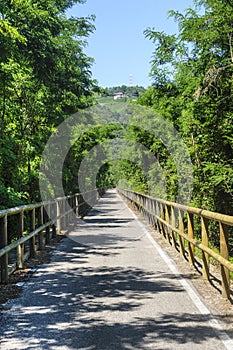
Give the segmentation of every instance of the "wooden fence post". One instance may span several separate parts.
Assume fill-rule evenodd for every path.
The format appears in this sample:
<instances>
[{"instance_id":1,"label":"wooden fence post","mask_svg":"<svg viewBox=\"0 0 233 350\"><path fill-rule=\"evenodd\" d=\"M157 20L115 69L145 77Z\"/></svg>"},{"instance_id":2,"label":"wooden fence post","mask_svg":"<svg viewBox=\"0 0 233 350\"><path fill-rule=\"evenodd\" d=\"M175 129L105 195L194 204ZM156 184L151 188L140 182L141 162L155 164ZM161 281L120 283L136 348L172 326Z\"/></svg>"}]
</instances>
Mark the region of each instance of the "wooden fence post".
<instances>
[{"instance_id":1,"label":"wooden fence post","mask_svg":"<svg viewBox=\"0 0 233 350\"><path fill-rule=\"evenodd\" d=\"M18 269L22 269L24 264L24 244L19 244L17 247L17 260L16 265ZM24 226L24 211L22 210L17 216L18 220L17 227L18 238L20 238L23 236Z\"/></svg>"},{"instance_id":2,"label":"wooden fence post","mask_svg":"<svg viewBox=\"0 0 233 350\"><path fill-rule=\"evenodd\" d=\"M7 215L3 216L5 217L0 218L0 248L4 248L8 243L7 230ZM8 253L7 253L0 258L1 270L1 283L5 283L4 284L8 283Z\"/></svg>"},{"instance_id":3,"label":"wooden fence post","mask_svg":"<svg viewBox=\"0 0 233 350\"><path fill-rule=\"evenodd\" d=\"M208 247L209 240L208 237L208 219L207 219L202 216L201 217L201 228L202 240L202 244L207 247ZM204 280L209 280L209 256L206 252L202 251L202 257L203 265L202 272L202 276Z\"/></svg>"},{"instance_id":4,"label":"wooden fence post","mask_svg":"<svg viewBox=\"0 0 233 350\"><path fill-rule=\"evenodd\" d=\"M228 231L226 225L222 224L224 223L219 222L220 232L220 255L227 260L229 259L229 255L228 238ZM222 290L222 296L225 298L229 298L230 296L230 274L229 270L225 267L221 265L221 270Z\"/></svg>"},{"instance_id":5,"label":"wooden fence post","mask_svg":"<svg viewBox=\"0 0 233 350\"><path fill-rule=\"evenodd\" d=\"M157 217L156 220L157 227L160 234L164 231L162 229L162 225L161 223L158 218L159 218L160 218L161 213L160 206L159 202L156 199L155 202L155 212Z\"/></svg>"},{"instance_id":6,"label":"wooden fence post","mask_svg":"<svg viewBox=\"0 0 233 350\"><path fill-rule=\"evenodd\" d=\"M47 223L50 219L50 204L49 202L46 206L44 214L45 222ZM45 243L48 244L50 240L50 225L46 227L45 232Z\"/></svg>"},{"instance_id":7,"label":"wooden fence post","mask_svg":"<svg viewBox=\"0 0 233 350\"><path fill-rule=\"evenodd\" d=\"M35 236L33 236L30 240L30 257L32 258L36 256L36 247ZM31 232L35 230L35 208L33 208L30 213L30 230Z\"/></svg>"},{"instance_id":8,"label":"wooden fence post","mask_svg":"<svg viewBox=\"0 0 233 350\"><path fill-rule=\"evenodd\" d=\"M59 235L61 232L61 221L60 217L61 213L59 200L56 200L56 208L57 222L56 221L57 231Z\"/></svg>"},{"instance_id":9,"label":"wooden fence post","mask_svg":"<svg viewBox=\"0 0 233 350\"><path fill-rule=\"evenodd\" d=\"M165 220L165 216L163 204L161 202L159 206L160 208L160 218L163 220ZM163 223L161 223L161 225L162 233L165 239L167 239L166 229L167 229Z\"/></svg>"},{"instance_id":10,"label":"wooden fence post","mask_svg":"<svg viewBox=\"0 0 233 350\"><path fill-rule=\"evenodd\" d=\"M173 228L176 228L176 222L175 209L172 205L171 208L171 224ZM176 249L176 234L172 229L172 247L173 245Z\"/></svg>"},{"instance_id":11,"label":"wooden fence post","mask_svg":"<svg viewBox=\"0 0 233 350\"><path fill-rule=\"evenodd\" d=\"M154 214L152 220L152 226L156 229L157 229L156 216L155 218L156 212L156 202L153 198L152 200L152 213Z\"/></svg>"},{"instance_id":12,"label":"wooden fence post","mask_svg":"<svg viewBox=\"0 0 233 350\"><path fill-rule=\"evenodd\" d=\"M65 200L65 207L66 213L70 208L70 196L67 196ZM69 225L70 221L70 213L68 214L66 214L66 227Z\"/></svg>"},{"instance_id":13,"label":"wooden fence post","mask_svg":"<svg viewBox=\"0 0 233 350\"><path fill-rule=\"evenodd\" d=\"M64 203L64 212L65 216L64 214L64 228L65 230L68 224L68 215L66 214L65 213L67 212L68 206L68 199L66 198L63 199Z\"/></svg>"},{"instance_id":14,"label":"wooden fence post","mask_svg":"<svg viewBox=\"0 0 233 350\"><path fill-rule=\"evenodd\" d=\"M166 203L165 206L165 221L169 224L170 224L170 220L168 207ZM170 243L170 235L171 231L170 233L171 230L167 227L165 227L166 237L169 243Z\"/></svg>"},{"instance_id":15,"label":"wooden fence post","mask_svg":"<svg viewBox=\"0 0 233 350\"><path fill-rule=\"evenodd\" d=\"M179 208L179 230L183 235L184 233L184 224L183 213ZM183 257L185 257L185 252L184 239L180 234L179 237L179 241L180 251L180 255Z\"/></svg>"},{"instance_id":16,"label":"wooden fence post","mask_svg":"<svg viewBox=\"0 0 233 350\"><path fill-rule=\"evenodd\" d=\"M38 239L39 250L43 250L44 248L44 232L43 230L39 232ZM43 204L39 209L39 226L42 226L44 222L44 209Z\"/></svg>"},{"instance_id":17,"label":"wooden fence post","mask_svg":"<svg viewBox=\"0 0 233 350\"><path fill-rule=\"evenodd\" d=\"M67 203L67 210L73 209L73 199L71 195L69 198L68 196ZM69 211L71 212L67 215L68 219L68 225L71 224L72 220L72 211Z\"/></svg>"},{"instance_id":18,"label":"wooden fence post","mask_svg":"<svg viewBox=\"0 0 233 350\"><path fill-rule=\"evenodd\" d=\"M188 218L188 236L189 238L194 239L194 225L193 214L187 212ZM188 259L189 259L189 263L193 265L194 263L194 246L189 241L188 243L188 250L189 254Z\"/></svg>"},{"instance_id":19,"label":"wooden fence post","mask_svg":"<svg viewBox=\"0 0 233 350\"><path fill-rule=\"evenodd\" d=\"M61 200L61 216L62 214L61 222L61 226L62 230L64 230L66 226L66 218L67 217L63 216L65 212L65 203L63 197Z\"/></svg>"},{"instance_id":20,"label":"wooden fence post","mask_svg":"<svg viewBox=\"0 0 233 350\"><path fill-rule=\"evenodd\" d=\"M54 199L50 204L50 218L52 221L52 226L51 224L52 230L52 238L56 238L57 233L56 222L56 211L57 213L56 206L56 202Z\"/></svg>"},{"instance_id":21,"label":"wooden fence post","mask_svg":"<svg viewBox=\"0 0 233 350\"><path fill-rule=\"evenodd\" d=\"M75 213L78 218L79 212L79 205L78 198L78 194L75 194Z\"/></svg>"}]
</instances>

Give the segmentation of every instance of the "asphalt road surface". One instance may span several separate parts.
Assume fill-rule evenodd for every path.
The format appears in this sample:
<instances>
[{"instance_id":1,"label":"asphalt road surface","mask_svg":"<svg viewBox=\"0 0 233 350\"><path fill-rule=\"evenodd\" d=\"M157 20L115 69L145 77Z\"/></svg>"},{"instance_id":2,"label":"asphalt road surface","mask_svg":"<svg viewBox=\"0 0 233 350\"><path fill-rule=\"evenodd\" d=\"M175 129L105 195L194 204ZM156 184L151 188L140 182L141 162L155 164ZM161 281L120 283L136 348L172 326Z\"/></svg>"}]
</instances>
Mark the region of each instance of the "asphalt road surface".
<instances>
[{"instance_id":1,"label":"asphalt road surface","mask_svg":"<svg viewBox=\"0 0 233 350\"><path fill-rule=\"evenodd\" d=\"M188 276L182 276L175 265L154 241L143 225L139 222L113 189L105 195L83 221L79 220L77 225L54 251L51 263L40 267L31 279L25 283L22 296L10 303L10 309L0 314L0 324L1 336L0 349L49 349L54 350L77 349L81 350L148 349L165 350L169 349L202 350L233 350L233 342L212 316L188 281Z\"/></svg>"}]
</instances>

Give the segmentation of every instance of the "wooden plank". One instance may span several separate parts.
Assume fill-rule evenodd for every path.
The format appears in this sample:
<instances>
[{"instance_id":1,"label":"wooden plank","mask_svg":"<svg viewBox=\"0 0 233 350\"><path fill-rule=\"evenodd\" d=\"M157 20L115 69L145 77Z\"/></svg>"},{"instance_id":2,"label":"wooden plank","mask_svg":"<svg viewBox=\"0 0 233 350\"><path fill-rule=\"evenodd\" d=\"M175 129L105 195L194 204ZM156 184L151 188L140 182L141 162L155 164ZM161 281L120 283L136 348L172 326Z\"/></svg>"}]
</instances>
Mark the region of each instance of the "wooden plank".
<instances>
[{"instance_id":1,"label":"wooden plank","mask_svg":"<svg viewBox=\"0 0 233 350\"><path fill-rule=\"evenodd\" d=\"M0 217L4 217L5 215L10 216L18 214L23 211L29 211L35 208L39 208L43 203L35 203L36 204L32 204L20 206L7 209L0 210ZM49 203L49 201L45 202L44 203Z\"/></svg>"}]
</instances>

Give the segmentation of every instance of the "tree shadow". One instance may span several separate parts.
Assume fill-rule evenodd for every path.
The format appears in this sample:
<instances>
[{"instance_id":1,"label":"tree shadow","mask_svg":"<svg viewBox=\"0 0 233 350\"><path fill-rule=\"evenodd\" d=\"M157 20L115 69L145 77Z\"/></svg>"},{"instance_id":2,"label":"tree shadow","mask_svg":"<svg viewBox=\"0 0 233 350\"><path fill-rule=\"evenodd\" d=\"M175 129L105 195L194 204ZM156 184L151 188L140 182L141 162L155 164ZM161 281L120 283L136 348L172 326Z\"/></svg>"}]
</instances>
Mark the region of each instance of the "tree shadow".
<instances>
[{"instance_id":1,"label":"tree shadow","mask_svg":"<svg viewBox=\"0 0 233 350\"><path fill-rule=\"evenodd\" d=\"M52 259L51 263L40 268L25 289L22 296L10 311L2 315L1 332L3 349L48 349L55 350L66 349L91 350L152 349L161 350L180 348L185 350L191 346L192 349L216 349L221 350L221 346L217 339L217 334L208 322L209 316L199 314L194 307L188 308L189 312L182 311L183 305L180 305L186 297L185 291L174 274L164 271L154 271L136 266L117 266L107 263L126 249L127 243L135 242L135 238L124 233L120 235L118 231L118 226L131 225L132 218L107 218L97 219L91 216L87 220L90 226L84 224L86 230L88 226L88 237L94 239L97 225L100 230L110 226L119 234L114 235L111 229L103 238L103 246L96 247L78 243L71 239L65 239ZM77 230L77 238L85 240L85 231L81 231L81 224ZM136 247L127 245L128 253ZM187 280L193 276L188 274L184 276ZM101 266L95 265L96 261L100 262ZM62 250L63 243L67 249ZM116 195L109 194L113 199Z\"/></svg>"},{"instance_id":2,"label":"tree shadow","mask_svg":"<svg viewBox=\"0 0 233 350\"><path fill-rule=\"evenodd\" d=\"M97 218L88 217L77 225L71 225L66 233L66 236L71 239L80 244L86 245L97 246L113 247L120 244L127 244L135 241L135 237L134 237L136 233L135 228L135 220L131 218L115 218L111 217ZM131 235L127 234L131 231Z\"/></svg>"},{"instance_id":3,"label":"tree shadow","mask_svg":"<svg viewBox=\"0 0 233 350\"><path fill-rule=\"evenodd\" d=\"M176 280L175 276L168 273L149 271L133 267L93 267L75 266L69 259L70 269L63 265L59 258L60 270L57 266L54 274L52 263L41 269L37 277L33 277L24 297L20 301L20 305L15 307L6 326L3 330L2 346L10 346L11 342L17 339L24 345L24 349L59 349L63 347L70 349L91 349L95 350L128 349L145 349L153 347L158 350L170 349L169 344L180 347L189 343L196 344L205 350L205 345L215 341L217 337L212 328L208 323L208 316L191 313L172 312L168 313L155 312L154 317L142 317L140 309L148 300L152 300L155 294L161 295L165 293L166 296L171 293L175 304L178 294L183 293L183 288ZM93 253L91 249L84 247L77 247L84 258ZM116 315L109 319L108 315Z\"/></svg>"}]
</instances>

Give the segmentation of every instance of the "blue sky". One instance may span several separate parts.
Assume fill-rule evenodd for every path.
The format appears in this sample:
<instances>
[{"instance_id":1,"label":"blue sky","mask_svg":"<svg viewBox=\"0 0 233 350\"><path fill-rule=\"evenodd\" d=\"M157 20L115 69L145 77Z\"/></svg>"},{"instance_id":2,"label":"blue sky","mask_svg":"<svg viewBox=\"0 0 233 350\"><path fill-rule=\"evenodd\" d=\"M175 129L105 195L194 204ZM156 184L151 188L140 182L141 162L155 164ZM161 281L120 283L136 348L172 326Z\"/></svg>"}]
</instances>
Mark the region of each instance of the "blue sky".
<instances>
[{"instance_id":1,"label":"blue sky","mask_svg":"<svg viewBox=\"0 0 233 350\"><path fill-rule=\"evenodd\" d=\"M107 87L123 85L130 85L130 80L132 80L132 84L147 87L152 84L149 75L150 67L150 63L154 47L152 42L145 38L143 31L149 27L153 27L159 31L164 31L169 34L177 32L177 24L170 18L169 20L167 12L172 9L182 12L188 7L193 7L193 0L87 0L86 4L78 4L68 11L68 15L80 17L81 16L96 15L96 19L95 23L96 29L94 33L88 38L88 45L85 51L87 55L94 58L95 62L92 68L93 76L98 82L101 87Z\"/></svg>"}]
</instances>

